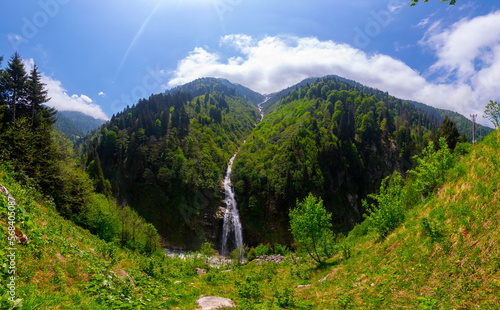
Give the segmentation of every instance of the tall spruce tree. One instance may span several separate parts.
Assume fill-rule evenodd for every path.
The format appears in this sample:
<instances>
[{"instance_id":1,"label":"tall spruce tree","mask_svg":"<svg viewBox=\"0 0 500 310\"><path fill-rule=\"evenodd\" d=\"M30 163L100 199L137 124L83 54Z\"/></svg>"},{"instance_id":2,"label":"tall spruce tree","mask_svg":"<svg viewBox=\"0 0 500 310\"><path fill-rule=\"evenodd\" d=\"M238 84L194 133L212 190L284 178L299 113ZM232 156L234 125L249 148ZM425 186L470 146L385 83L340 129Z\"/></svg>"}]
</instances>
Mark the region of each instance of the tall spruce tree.
<instances>
[{"instance_id":1,"label":"tall spruce tree","mask_svg":"<svg viewBox=\"0 0 500 310\"><path fill-rule=\"evenodd\" d=\"M439 127L436 138L437 143L441 137L444 137L448 146L450 150L454 150L460 138L460 134L456 125L448 116L445 116L443 123L440 128Z\"/></svg>"},{"instance_id":2,"label":"tall spruce tree","mask_svg":"<svg viewBox=\"0 0 500 310\"><path fill-rule=\"evenodd\" d=\"M39 74L38 68L35 63L33 68L30 73L28 80L28 101L31 105L31 121L33 126L34 120L36 115L44 110L43 104L48 102L51 99L47 97L48 92L45 88L45 84L41 82L40 72Z\"/></svg>"},{"instance_id":3,"label":"tall spruce tree","mask_svg":"<svg viewBox=\"0 0 500 310\"><path fill-rule=\"evenodd\" d=\"M10 61L6 70L7 74L7 92L9 97L8 104L9 102L9 107L12 113L12 119L14 123L16 119L16 107L25 105L27 97L27 74L24 65L20 56L16 51Z\"/></svg>"}]
</instances>

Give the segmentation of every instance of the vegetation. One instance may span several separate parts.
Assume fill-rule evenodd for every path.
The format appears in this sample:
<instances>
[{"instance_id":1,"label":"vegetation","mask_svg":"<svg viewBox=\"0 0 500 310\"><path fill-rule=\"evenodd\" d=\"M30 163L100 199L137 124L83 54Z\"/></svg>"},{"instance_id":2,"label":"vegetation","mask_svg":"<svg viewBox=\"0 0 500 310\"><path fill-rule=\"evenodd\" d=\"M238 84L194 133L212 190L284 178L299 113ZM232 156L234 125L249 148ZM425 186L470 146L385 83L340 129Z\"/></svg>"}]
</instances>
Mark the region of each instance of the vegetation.
<instances>
[{"instance_id":1,"label":"vegetation","mask_svg":"<svg viewBox=\"0 0 500 310\"><path fill-rule=\"evenodd\" d=\"M74 123L59 112L56 114L57 120L54 125L55 129L65 136L65 137L71 141L76 141L79 137L83 137L84 135L83 133Z\"/></svg>"},{"instance_id":2,"label":"vegetation","mask_svg":"<svg viewBox=\"0 0 500 310\"><path fill-rule=\"evenodd\" d=\"M473 141L472 132L473 122L460 114L452 111L435 108L418 102L412 101L407 101L419 109L435 117L439 120L444 122L444 120L446 117L455 123L460 135L465 135L467 141ZM482 141L483 138L493 131L493 129L489 127L484 126L480 124L476 123L475 126L476 131L475 136L475 141Z\"/></svg>"},{"instance_id":3,"label":"vegetation","mask_svg":"<svg viewBox=\"0 0 500 310\"><path fill-rule=\"evenodd\" d=\"M500 104L491 100L490 101L490 102L486 107L485 113L483 117L484 117L490 120L494 125L497 130L500 126Z\"/></svg>"},{"instance_id":4,"label":"vegetation","mask_svg":"<svg viewBox=\"0 0 500 310\"><path fill-rule=\"evenodd\" d=\"M106 179L110 180L111 190L118 202L128 204L149 222L153 223L168 244L176 248L197 248L204 242L216 243L216 238L221 235L219 221L216 217L218 207L222 205L221 180L226 170L229 159L239 147L261 117L255 106L238 95L235 90L214 79L202 79L181 87L180 92L154 95L114 116L94 134L78 145L82 154L81 163L89 170L96 170L94 181L97 184L104 184ZM96 190L101 193L106 193L106 186L96 186Z\"/></svg>"},{"instance_id":5,"label":"vegetation","mask_svg":"<svg viewBox=\"0 0 500 310\"><path fill-rule=\"evenodd\" d=\"M57 115L58 119L58 122L56 122L56 128L60 129L61 132L65 134L68 139L71 139L71 134L77 133L73 127L76 127L81 134L77 134L77 136L82 137L86 135L89 132L96 129L100 126L106 122L101 119L96 119L92 117L76 111L59 111ZM73 124L65 126L71 126L71 128L67 128L63 127L67 122L71 122ZM63 120L65 122L59 126L58 126L59 120ZM76 139L72 139L72 141L76 141Z\"/></svg>"},{"instance_id":6,"label":"vegetation","mask_svg":"<svg viewBox=\"0 0 500 310\"><path fill-rule=\"evenodd\" d=\"M292 244L287 218L289 210L298 198L300 202L310 193L321 196L327 211L331 213L335 231L345 233L362 220L364 211L361 200L379 188L381 180L397 170L403 174L413 166L413 156L420 154L429 142L438 139L441 135L455 138L453 129L437 131L440 124L437 118L418 110L412 105L379 91L332 76L314 82L292 92L268 110L273 111L259 124L248 138L235 159L232 176L241 217L247 231L246 240L251 245L268 242ZM452 122L447 122L447 126L454 128Z\"/></svg>"},{"instance_id":7,"label":"vegetation","mask_svg":"<svg viewBox=\"0 0 500 310\"><path fill-rule=\"evenodd\" d=\"M336 254L321 265L310 258L289 254L283 263L263 262L229 266L208 264L205 256L191 255L184 259L154 253L149 257L103 241L58 215L55 205L31 185L21 185L14 177L11 166L0 166L0 184L7 187L17 202L18 223L20 230L28 236L29 244L18 244L16 295L19 309L141 309L196 308L195 301L201 296L220 296L232 299L237 305L237 309L392 309L397 308L434 309L495 309L500 301L496 293L500 289L499 248L493 246L500 236L495 223L499 221L498 204L499 176L498 166L500 135L497 131L473 149L459 145L453 155L453 166L444 172L444 181L422 202L412 173L406 179L384 185L388 192L392 186L403 185L411 196L419 198L405 205L404 219L381 240L369 218L357 226L347 237L338 241ZM1 233L6 234L6 199L2 196L0 201ZM3 308L13 307L3 294L0 301ZM213 250L205 244L202 252L212 256ZM271 247L263 244L259 251L265 252ZM6 269L2 268L1 275L6 278ZM197 274L197 268L202 268L205 273ZM2 237L2 250L7 241ZM428 155L420 159L427 162ZM1 255L4 263L7 256Z\"/></svg>"},{"instance_id":8,"label":"vegetation","mask_svg":"<svg viewBox=\"0 0 500 310\"><path fill-rule=\"evenodd\" d=\"M333 240L333 235L331 229L331 216L324 207L321 199L318 199L311 194L301 202L297 201L297 208L290 210L290 221L291 231L298 249L304 251L314 260L320 264L323 262L321 258L331 256L327 245Z\"/></svg>"},{"instance_id":9,"label":"vegetation","mask_svg":"<svg viewBox=\"0 0 500 310\"><path fill-rule=\"evenodd\" d=\"M119 208L111 197L110 189L106 190L106 182L102 177L102 170L100 174L102 183L92 182L89 175L96 179L100 172L98 168L87 170L88 174L79 166L71 143L54 130L55 117L56 111L44 105L49 100L45 86L41 81L36 64L28 76L19 54L15 53L9 62L6 70L1 70L0 74L1 78L0 83L2 92L0 106L0 162L19 181L34 187L51 199L60 215L87 229L107 242L119 242L124 246L149 254L159 248L159 237L155 229L149 225L135 212L126 207ZM99 194L93 190L98 188Z\"/></svg>"}]
</instances>

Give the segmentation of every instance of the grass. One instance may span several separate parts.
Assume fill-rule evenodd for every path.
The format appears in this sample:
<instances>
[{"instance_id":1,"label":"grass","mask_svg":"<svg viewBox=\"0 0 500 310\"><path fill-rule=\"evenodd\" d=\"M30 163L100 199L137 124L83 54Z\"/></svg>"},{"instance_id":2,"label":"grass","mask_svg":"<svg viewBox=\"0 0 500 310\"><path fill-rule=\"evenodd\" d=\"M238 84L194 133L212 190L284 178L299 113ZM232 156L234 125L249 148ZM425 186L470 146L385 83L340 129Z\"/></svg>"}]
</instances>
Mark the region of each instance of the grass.
<instances>
[{"instance_id":1,"label":"grass","mask_svg":"<svg viewBox=\"0 0 500 310\"><path fill-rule=\"evenodd\" d=\"M500 230L498 226L500 219L500 132L495 131L451 169L444 185L432 196L408 210L403 223L383 239L363 224L356 227L339 245L338 253L320 267L306 258L298 260L290 254L282 264L263 263L260 267L252 262L239 266L211 267L201 258L178 259L158 254L148 257L103 241L58 215L53 204L32 187L19 185L4 166L0 171L0 183L9 189L20 207L17 213L24 222L19 228L28 235L30 242L26 245L18 245L16 294L23 304L17 309L197 309L195 302L201 296L218 296L232 299L240 309L475 309L500 309ZM6 215L2 208L1 219L1 234L7 236ZM3 291L0 306L6 309L12 307ZM208 273L199 276L195 268L204 268ZM5 265L1 273L4 280L7 276ZM6 249L6 240L2 237L2 249ZM6 256L2 255L3 264Z\"/></svg>"}]
</instances>

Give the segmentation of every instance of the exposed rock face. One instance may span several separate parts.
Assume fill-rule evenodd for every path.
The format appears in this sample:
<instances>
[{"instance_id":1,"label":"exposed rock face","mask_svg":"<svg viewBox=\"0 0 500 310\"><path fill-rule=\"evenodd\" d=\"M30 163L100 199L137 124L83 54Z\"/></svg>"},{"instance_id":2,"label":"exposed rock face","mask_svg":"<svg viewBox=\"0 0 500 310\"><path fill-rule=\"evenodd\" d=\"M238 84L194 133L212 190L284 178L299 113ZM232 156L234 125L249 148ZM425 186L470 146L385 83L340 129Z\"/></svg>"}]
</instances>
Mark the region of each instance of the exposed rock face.
<instances>
[{"instance_id":1,"label":"exposed rock face","mask_svg":"<svg viewBox=\"0 0 500 310\"><path fill-rule=\"evenodd\" d=\"M216 310L220 307L234 307L236 306L232 300L226 298L218 297L204 297L200 299L195 302L201 307L201 310Z\"/></svg>"}]
</instances>

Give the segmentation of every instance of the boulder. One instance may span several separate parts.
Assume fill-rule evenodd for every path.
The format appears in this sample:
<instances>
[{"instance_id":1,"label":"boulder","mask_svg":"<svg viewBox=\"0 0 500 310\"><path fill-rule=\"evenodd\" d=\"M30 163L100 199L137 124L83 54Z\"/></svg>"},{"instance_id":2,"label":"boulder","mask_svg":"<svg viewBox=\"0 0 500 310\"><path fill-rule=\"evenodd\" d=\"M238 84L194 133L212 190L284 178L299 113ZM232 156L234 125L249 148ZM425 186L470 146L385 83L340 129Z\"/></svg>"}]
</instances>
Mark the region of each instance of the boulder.
<instances>
[{"instance_id":1,"label":"boulder","mask_svg":"<svg viewBox=\"0 0 500 310\"><path fill-rule=\"evenodd\" d=\"M201 310L216 310L220 307L235 307L235 305L233 301L229 299L220 297L204 297L196 301L197 305L201 307Z\"/></svg>"}]
</instances>

